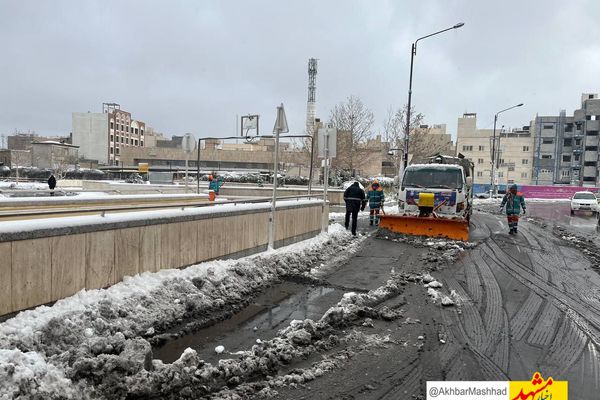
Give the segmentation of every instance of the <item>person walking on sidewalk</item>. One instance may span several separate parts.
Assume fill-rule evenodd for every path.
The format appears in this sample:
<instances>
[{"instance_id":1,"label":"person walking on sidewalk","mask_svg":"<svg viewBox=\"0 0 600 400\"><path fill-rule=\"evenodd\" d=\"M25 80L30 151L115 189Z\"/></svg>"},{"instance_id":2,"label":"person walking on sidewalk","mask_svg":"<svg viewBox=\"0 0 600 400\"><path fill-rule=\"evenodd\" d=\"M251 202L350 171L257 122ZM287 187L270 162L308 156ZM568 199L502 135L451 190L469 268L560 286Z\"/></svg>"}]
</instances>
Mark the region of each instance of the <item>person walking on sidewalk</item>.
<instances>
[{"instance_id":1,"label":"person walking on sidewalk","mask_svg":"<svg viewBox=\"0 0 600 400\"><path fill-rule=\"evenodd\" d=\"M516 234L517 232L519 217L522 208L523 215L526 211L526 206L523 194L517 191L517 185L513 183L503 198L500 209L501 211L506 205L506 211L507 219L509 227L509 234Z\"/></svg>"},{"instance_id":2,"label":"person walking on sidewalk","mask_svg":"<svg viewBox=\"0 0 600 400\"><path fill-rule=\"evenodd\" d=\"M50 196L54 196L54 190L56 186L56 179L53 174L51 174L47 182L50 190Z\"/></svg>"},{"instance_id":3,"label":"person walking on sidewalk","mask_svg":"<svg viewBox=\"0 0 600 400\"><path fill-rule=\"evenodd\" d=\"M371 185L367 195L369 202L370 213L369 217L370 225L379 225L379 215L380 209L382 209L385 198L383 189L376 178Z\"/></svg>"},{"instance_id":4,"label":"person walking on sidewalk","mask_svg":"<svg viewBox=\"0 0 600 400\"><path fill-rule=\"evenodd\" d=\"M223 184L223 178L221 177L214 179L213 175L209 175L208 177L209 183L209 190L210 190L214 191L215 195L218 195L219 193L220 188Z\"/></svg>"},{"instance_id":5,"label":"person walking on sidewalk","mask_svg":"<svg viewBox=\"0 0 600 400\"><path fill-rule=\"evenodd\" d=\"M345 190L344 194L344 198L346 206L345 223L345 228L349 229L350 217L352 217L352 221L351 230L353 236L356 236L357 222L357 218L359 210L364 210L366 203L366 198L364 190L360 186L358 182L355 182Z\"/></svg>"}]
</instances>

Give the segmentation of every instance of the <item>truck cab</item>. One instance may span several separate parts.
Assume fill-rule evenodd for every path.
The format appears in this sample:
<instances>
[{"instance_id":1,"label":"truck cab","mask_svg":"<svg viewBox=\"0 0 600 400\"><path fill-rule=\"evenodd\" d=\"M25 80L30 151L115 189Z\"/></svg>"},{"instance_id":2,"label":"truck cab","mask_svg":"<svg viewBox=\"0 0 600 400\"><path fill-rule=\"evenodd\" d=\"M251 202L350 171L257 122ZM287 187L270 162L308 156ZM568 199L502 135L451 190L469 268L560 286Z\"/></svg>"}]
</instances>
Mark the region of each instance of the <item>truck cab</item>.
<instances>
[{"instance_id":1,"label":"truck cab","mask_svg":"<svg viewBox=\"0 0 600 400\"><path fill-rule=\"evenodd\" d=\"M439 155L428 159L425 163L409 165L403 172L399 189L398 204L400 214L426 216L432 215L451 218L462 218L469 219L471 213L472 197L472 181L473 163L463 158Z\"/></svg>"}]
</instances>

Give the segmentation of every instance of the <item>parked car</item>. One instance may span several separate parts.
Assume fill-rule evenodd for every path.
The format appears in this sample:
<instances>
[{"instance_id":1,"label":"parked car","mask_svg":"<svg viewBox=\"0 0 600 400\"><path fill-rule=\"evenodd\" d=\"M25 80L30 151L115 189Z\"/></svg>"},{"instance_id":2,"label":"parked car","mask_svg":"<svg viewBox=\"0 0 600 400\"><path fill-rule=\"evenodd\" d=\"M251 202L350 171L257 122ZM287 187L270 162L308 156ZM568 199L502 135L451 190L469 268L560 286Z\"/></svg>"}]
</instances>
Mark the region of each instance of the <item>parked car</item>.
<instances>
[{"instance_id":1,"label":"parked car","mask_svg":"<svg viewBox=\"0 0 600 400\"><path fill-rule=\"evenodd\" d=\"M599 208L598 201L594 193L587 191L582 191L580 192L576 192L571 199L570 205L571 211L571 215L574 215L575 211L588 211L595 215L599 213Z\"/></svg>"}]
</instances>

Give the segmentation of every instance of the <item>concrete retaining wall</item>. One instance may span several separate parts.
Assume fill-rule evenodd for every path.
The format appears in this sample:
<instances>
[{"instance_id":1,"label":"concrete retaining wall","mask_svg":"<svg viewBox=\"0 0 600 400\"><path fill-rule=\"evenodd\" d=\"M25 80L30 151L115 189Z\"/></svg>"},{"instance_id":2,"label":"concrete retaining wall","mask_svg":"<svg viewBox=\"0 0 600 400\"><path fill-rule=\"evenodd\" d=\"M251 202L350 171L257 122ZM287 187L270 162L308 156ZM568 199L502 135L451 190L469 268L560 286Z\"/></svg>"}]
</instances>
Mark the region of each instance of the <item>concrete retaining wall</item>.
<instances>
[{"instance_id":1,"label":"concrete retaining wall","mask_svg":"<svg viewBox=\"0 0 600 400\"><path fill-rule=\"evenodd\" d=\"M84 289L95 289L107 287L120 281L125 277L148 271L155 272L163 269L180 268L211 259L246 255L266 249L268 241L269 204L261 205L230 207L221 212L198 210L197 214L155 219L142 218L134 220L74 226L67 224L53 228L45 227L20 231L0 230L0 316L64 298ZM319 234L329 208L318 201L289 202L278 204L276 215L275 240L278 247Z\"/></svg>"},{"instance_id":2,"label":"concrete retaining wall","mask_svg":"<svg viewBox=\"0 0 600 400\"><path fill-rule=\"evenodd\" d=\"M272 194L272 187L257 187L256 185L248 187L241 186L231 183L226 183L220 190L220 196L225 197L229 196L252 197L270 197ZM287 196L308 195L307 187L299 188L287 188L285 187L277 189L278 196L284 197ZM344 204L343 195L344 191L339 189L328 189L328 200L331 205L337 205ZM323 191L322 188L312 189L312 194L317 196L322 195Z\"/></svg>"}]
</instances>

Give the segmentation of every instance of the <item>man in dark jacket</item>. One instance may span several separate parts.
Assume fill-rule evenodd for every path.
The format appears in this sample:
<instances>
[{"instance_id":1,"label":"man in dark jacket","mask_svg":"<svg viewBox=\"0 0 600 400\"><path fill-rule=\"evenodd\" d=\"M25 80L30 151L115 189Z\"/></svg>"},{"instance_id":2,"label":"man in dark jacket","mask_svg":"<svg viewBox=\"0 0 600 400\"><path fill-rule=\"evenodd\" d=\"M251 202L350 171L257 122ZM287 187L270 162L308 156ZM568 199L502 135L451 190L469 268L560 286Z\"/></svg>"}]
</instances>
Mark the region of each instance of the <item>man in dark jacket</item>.
<instances>
[{"instance_id":1,"label":"man in dark jacket","mask_svg":"<svg viewBox=\"0 0 600 400\"><path fill-rule=\"evenodd\" d=\"M352 222L351 231L354 236L356 236L357 218L359 210L364 210L366 203L366 198L364 190L360 188L359 183L355 182L345 190L344 194L344 198L346 206L345 224L345 228L348 229L350 220L350 216L352 216Z\"/></svg>"},{"instance_id":2,"label":"man in dark jacket","mask_svg":"<svg viewBox=\"0 0 600 400\"><path fill-rule=\"evenodd\" d=\"M51 190L50 196L54 196L54 190L56 186L56 179L53 174L51 174L47 182L48 182L49 189Z\"/></svg>"}]
</instances>

